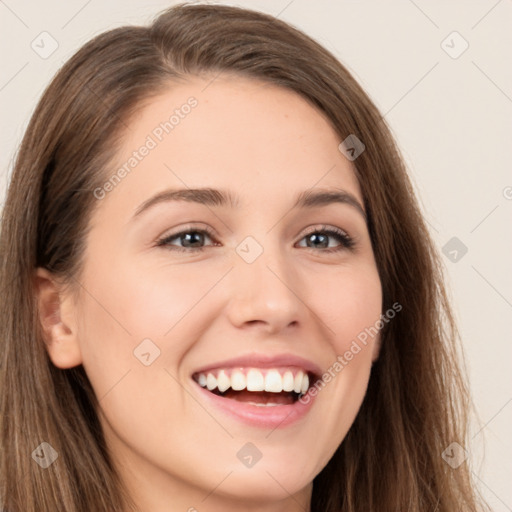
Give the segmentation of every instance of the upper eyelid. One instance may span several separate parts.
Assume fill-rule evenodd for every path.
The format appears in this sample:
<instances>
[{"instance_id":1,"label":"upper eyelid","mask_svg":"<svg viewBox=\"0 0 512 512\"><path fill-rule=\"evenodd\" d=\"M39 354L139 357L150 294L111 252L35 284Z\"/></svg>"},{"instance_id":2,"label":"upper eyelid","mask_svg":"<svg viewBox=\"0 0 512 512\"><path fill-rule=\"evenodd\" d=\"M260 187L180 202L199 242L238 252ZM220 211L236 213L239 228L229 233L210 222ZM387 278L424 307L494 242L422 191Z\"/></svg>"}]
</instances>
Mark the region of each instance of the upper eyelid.
<instances>
[{"instance_id":1,"label":"upper eyelid","mask_svg":"<svg viewBox=\"0 0 512 512\"><path fill-rule=\"evenodd\" d=\"M217 236L213 229L206 226L197 226L189 225L191 226L186 226L175 233L165 234L159 237L159 239L163 239L177 236L184 233L197 231L198 232L204 231L211 236ZM343 228L322 224L324 225L316 225L305 228L305 232L304 236L312 232L321 231L330 231L328 230L340 231L347 235L347 236L351 236L348 231Z\"/></svg>"},{"instance_id":2,"label":"upper eyelid","mask_svg":"<svg viewBox=\"0 0 512 512\"><path fill-rule=\"evenodd\" d=\"M165 234L160 237L159 236L159 240L165 240L170 238L174 238L185 233L194 232L205 232L208 236L215 237L216 235L213 229L202 226L186 226L173 233Z\"/></svg>"},{"instance_id":3,"label":"upper eyelid","mask_svg":"<svg viewBox=\"0 0 512 512\"><path fill-rule=\"evenodd\" d=\"M321 225L319 226L314 226L306 228L305 227L306 230L303 236L307 236L307 235L318 231L321 232L328 232L333 231L335 232L340 231L344 234L349 237L351 237L351 236L345 229L333 226L325 225Z\"/></svg>"}]
</instances>

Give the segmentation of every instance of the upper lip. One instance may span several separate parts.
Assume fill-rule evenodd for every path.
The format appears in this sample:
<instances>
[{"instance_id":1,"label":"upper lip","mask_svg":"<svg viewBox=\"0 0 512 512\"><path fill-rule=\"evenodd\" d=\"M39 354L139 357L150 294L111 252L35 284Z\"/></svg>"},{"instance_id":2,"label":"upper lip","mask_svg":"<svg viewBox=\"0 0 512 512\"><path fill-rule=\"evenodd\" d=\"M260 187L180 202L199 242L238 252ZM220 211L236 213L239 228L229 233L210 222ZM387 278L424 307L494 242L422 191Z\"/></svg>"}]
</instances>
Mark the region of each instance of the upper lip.
<instances>
[{"instance_id":1,"label":"upper lip","mask_svg":"<svg viewBox=\"0 0 512 512\"><path fill-rule=\"evenodd\" d=\"M259 368L270 368L291 366L301 368L312 374L315 377L319 377L322 372L319 366L313 362L305 358L292 354L285 354L287 353L273 355L253 353L229 359L215 362L207 365L196 370L193 374L205 373L210 370L226 368L242 367Z\"/></svg>"}]
</instances>

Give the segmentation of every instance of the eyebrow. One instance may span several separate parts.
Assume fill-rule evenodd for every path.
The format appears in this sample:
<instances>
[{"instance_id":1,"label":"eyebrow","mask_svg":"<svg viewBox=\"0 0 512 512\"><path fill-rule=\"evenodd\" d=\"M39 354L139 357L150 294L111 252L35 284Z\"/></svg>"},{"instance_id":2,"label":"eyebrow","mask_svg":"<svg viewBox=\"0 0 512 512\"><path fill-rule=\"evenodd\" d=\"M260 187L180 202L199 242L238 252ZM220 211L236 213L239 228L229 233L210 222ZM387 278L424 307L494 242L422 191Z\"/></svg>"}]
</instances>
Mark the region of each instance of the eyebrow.
<instances>
[{"instance_id":1,"label":"eyebrow","mask_svg":"<svg viewBox=\"0 0 512 512\"><path fill-rule=\"evenodd\" d=\"M155 205L162 203L174 201L184 201L197 203L208 206L215 207L228 206L234 209L238 208L240 204L238 198L228 190L222 190L211 188L189 188L185 189L170 189L159 193L142 203L137 209L133 217L137 217ZM300 208L312 208L324 206L336 203L347 204L355 209L367 220L365 210L353 194L341 189L310 189L300 193L291 209Z\"/></svg>"}]
</instances>

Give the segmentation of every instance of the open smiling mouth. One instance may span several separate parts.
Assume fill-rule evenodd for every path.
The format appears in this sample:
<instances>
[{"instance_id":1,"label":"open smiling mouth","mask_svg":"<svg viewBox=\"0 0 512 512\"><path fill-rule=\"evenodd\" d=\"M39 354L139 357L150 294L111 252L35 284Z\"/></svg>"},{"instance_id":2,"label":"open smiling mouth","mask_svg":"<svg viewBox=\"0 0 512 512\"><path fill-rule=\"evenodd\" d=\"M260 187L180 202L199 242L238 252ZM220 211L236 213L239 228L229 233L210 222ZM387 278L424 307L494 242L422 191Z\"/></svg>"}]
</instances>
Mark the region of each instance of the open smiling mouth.
<instances>
[{"instance_id":1,"label":"open smiling mouth","mask_svg":"<svg viewBox=\"0 0 512 512\"><path fill-rule=\"evenodd\" d=\"M229 368L231 369L214 370L202 373L195 373L192 377L200 386L214 395L235 401L255 406L264 407L288 406L294 404L306 393L314 379L314 375L302 369L296 368L273 368L269 369L251 368Z\"/></svg>"}]
</instances>

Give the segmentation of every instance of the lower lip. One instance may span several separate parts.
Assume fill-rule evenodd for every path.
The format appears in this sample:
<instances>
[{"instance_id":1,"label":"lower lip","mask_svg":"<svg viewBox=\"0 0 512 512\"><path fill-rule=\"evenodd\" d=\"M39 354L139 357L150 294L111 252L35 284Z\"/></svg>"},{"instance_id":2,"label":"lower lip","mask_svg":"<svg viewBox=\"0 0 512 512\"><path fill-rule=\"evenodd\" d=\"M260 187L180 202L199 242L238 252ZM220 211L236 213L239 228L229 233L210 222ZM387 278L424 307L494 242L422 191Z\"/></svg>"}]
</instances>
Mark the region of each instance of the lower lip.
<instances>
[{"instance_id":1,"label":"lower lip","mask_svg":"<svg viewBox=\"0 0 512 512\"><path fill-rule=\"evenodd\" d=\"M298 400L292 404L286 405L264 406L259 406L222 397L212 393L205 388L201 387L194 380L194 383L203 397L214 405L222 410L229 415L246 424L257 427L274 429L279 428L283 428L295 423L302 418L309 412L315 397L306 394L307 404Z\"/></svg>"}]
</instances>

